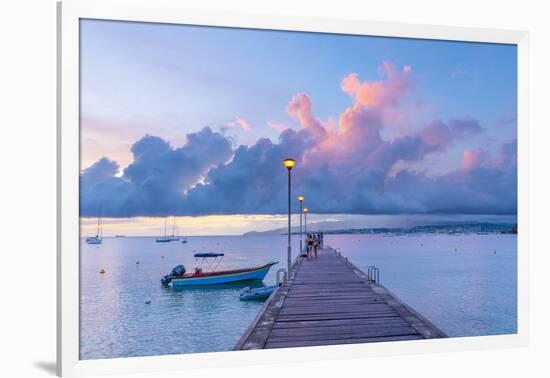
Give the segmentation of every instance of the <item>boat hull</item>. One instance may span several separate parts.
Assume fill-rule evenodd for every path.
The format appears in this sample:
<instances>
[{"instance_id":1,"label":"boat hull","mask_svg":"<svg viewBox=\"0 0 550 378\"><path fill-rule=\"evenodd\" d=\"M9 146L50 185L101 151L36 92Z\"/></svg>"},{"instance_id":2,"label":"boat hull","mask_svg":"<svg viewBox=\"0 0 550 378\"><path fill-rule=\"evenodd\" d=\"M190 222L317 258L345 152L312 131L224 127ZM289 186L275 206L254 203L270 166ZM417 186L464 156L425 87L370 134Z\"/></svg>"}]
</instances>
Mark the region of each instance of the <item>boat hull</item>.
<instances>
[{"instance_id":1,"label":"boat hull","mask_svg":"<svg viewBox=\"0 0 550 378\"><path fill-rule=\"evenodd\" d=\"M253 289L249 288L246 289L241 292L239 298L242 302L243 301L266 300L275 290L277 286L269 286L267 287L257 288Z\"/></svg>"},{"instance_id":2,"label":"boat hull","mask_svg":"<svg viewBox=\"0 0 550 378\"><path fill-rule=\"evenodd\" d=\"M204 285L212 285L228 283L251 280L263 280L267 274L269 270L276 263L271 263L264 266L240 272L206 276L194 276L179 278L173 278L171 282L173 287L193 286Z\"/></svg>"},{"instance_id":3,"label":"boat hull","mask_svg":"<svg viewBox=\"0 0 550 378\"><path fill-rule=\"evenodd\" d=\"M102 240L100 239L92 238L88 238L90 239L86 239L86 243L89 244L96 244L94 245L102 244Z\"/></svg>"}]
</instances>

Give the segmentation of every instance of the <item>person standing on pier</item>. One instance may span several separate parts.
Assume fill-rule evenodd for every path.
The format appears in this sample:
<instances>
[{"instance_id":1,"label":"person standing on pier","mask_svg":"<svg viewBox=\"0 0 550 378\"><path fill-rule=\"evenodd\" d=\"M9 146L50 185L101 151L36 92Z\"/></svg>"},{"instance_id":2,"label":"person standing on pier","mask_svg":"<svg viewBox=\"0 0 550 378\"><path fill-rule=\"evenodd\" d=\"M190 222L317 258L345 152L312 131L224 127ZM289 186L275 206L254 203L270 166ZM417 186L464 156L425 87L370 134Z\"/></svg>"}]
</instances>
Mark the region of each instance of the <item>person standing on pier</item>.
<instances>
[{"instance_id":1,"label":"person standing on pier","mask_svg":"<svg viewBox=\"0 0 550 378\"><path fill-rule=\"evenodd\" d=\"M320 242L319 241L319 234L315 234L315 236L313 236L313 247L315 258L317 258L317 254Z\"/></svg>"},{"instance_id":2,"label":"person standing on pier","mask_svg":"<svg viewBox=\"0 0 550 378\"><path fill-rule=\"evenodd\" d=\"M312 234L310 233L308 233L306 241L307 251L306 255L308 259L312 257L312 252L313 248L314 238Z\"/></svg>"}]
</instances>

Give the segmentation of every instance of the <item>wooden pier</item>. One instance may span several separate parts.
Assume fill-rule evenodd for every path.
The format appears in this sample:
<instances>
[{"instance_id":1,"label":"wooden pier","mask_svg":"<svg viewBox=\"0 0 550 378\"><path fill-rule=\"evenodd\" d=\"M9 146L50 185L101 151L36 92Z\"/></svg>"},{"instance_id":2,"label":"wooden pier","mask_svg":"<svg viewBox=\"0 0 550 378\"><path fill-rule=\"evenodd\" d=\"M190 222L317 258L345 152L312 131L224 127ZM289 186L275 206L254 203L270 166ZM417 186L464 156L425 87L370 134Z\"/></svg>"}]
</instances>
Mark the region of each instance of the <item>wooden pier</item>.
<instances>
[{"instance_id":1,"label":"wooden pier","mask_svg":"<svg viewBox=\"0 0 550 378\"><path fill-rule=\"evenodd\" d=\"M329 247L320 251L317 259L298 258L293 265L289 279L275 291L265 303L258 315L236 345L234 350L243 350L362 343L435 338L447 337L444 333L382 286L375 282L359 269L333 249Z\"/></svg>"}]
</instances>

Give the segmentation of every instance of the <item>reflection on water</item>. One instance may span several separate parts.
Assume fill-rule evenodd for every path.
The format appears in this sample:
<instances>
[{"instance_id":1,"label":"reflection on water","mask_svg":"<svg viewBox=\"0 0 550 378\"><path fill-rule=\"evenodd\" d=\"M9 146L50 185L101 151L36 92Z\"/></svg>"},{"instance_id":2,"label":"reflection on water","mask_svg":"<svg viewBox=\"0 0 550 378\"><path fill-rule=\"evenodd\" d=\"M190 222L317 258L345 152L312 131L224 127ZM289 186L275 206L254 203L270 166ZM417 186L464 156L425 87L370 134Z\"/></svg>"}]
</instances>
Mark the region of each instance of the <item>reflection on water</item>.
<instances>
[{"instance_id":1,"label":"reflection on water","mask_svg":"<svg viewBox=\"0 0 550 378\"><path fill-rule=\"evenodd\" d=\"M103 244L98 246L81 243L81 288L80 351L82 359L156 355L230 350L257 314L263 303L238 301L239 292L251 283L238 283L205 288L161 288L160 278L181 262L189 271L196 266L194 252L223 252L227 255L218 269L228 269L261 265L269 261L279 261L280 265L271 269L264 281L265 285L274 285L276 270L286 265L286 236L227 236L223 237L190 237L187 243L155 243L153 238L105 238ZM451 336L465 336L510 333L516 333L517 301L517 239L515 235L392 235L325 235L325 243L342 249L342 253L363 270L372 264L379 266L382 283ZM103 267L105 274L98 274ZM297 239L293 243L296 252Z\"/></svg>"}]
</instances>

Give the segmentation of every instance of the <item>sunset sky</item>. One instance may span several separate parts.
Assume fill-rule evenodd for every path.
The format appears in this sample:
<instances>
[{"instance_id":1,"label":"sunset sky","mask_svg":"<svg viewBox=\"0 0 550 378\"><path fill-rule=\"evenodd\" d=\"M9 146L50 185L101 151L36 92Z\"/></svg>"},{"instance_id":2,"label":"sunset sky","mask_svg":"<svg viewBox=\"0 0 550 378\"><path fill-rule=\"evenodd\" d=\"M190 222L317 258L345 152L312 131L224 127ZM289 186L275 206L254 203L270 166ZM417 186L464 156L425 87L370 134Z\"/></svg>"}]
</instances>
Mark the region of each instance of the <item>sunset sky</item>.
<instances>
[{"instance_id":1,"label":"sunset sky","mask_svg":"<svg viewBox=\"0 0 550 378\"><path fill-rule=\"evenodd\" d=\"M227 214L284 214L286 207L286 173L280 161L287 156L296 158L293 190L307 197L308 206L324 214L407 214L414 213L515 214L517 210L517 69L516 46L472 43L155 24L83 20L81 26L81 217L96 217L100 207L105 217L118 218Z\"/></svg>"}]
</instances>

